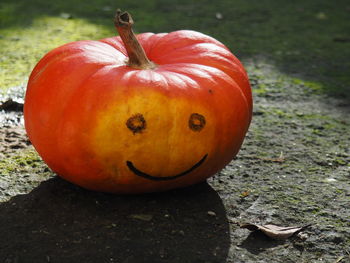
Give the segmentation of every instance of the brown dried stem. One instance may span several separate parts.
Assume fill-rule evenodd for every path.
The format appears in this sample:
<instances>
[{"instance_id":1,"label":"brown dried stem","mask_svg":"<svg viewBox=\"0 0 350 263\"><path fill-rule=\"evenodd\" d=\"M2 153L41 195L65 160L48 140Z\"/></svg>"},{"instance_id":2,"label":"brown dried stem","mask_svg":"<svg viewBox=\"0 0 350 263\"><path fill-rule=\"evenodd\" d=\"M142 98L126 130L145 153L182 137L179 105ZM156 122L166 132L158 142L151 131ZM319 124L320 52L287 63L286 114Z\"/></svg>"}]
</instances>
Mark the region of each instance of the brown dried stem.
<instances>
[{"instance_id":1,"label":"brown dried stem","mask_svg":"<svg viewBox=\"0 0 350 263\"><path fill-rule=\"evenodd\" d=\"M127 51L128 57L129 57L128 64L130 67L138 69L151 69L155 68L155 64L148 59L146 55L144 50L138 41L132 29L132 26L134 23L132 18L128 12L124 12L117 10L114 22L116 28L122 40Z\"/></svg>"}]
</instances>

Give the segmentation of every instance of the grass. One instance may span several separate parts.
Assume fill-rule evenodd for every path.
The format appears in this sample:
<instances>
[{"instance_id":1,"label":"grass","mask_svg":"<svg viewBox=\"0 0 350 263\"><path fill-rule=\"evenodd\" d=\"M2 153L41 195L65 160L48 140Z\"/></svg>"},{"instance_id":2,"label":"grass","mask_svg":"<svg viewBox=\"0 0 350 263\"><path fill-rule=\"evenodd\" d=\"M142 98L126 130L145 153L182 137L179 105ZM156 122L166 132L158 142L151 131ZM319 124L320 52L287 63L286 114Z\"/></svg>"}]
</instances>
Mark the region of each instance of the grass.
<instances>
[{"instance_id":1,"label":"grass","mask_svg":"<svg viewBox=\"0 0 350 263\"><path fill-rule=\"evenodd\" d=\"M192 29L211 35L224 43L243 61L253 57L263 57L280 71L292 76L304 86L318 92L341 96L350 96L350 75L348 71L350 67L350 23L346 23L350 7L347 0L339 0L335 2L324 0L316 1L308 0L304 1L244 0L193 1L177 0L146 0L130 1L94 0L90 1L76 0L59 0L55 1L39 0L2 0L0 4L0 50L1 54L0 65L0 89L5 90L11 87L24 83L35 63L49 50L66 42L84 39L97 39L116 35L112 21L116 7L130 11L136 21L135 32L168 32L180 29ZM262 86L258 92L265 92Z\"/></svg>"}]
</instances>

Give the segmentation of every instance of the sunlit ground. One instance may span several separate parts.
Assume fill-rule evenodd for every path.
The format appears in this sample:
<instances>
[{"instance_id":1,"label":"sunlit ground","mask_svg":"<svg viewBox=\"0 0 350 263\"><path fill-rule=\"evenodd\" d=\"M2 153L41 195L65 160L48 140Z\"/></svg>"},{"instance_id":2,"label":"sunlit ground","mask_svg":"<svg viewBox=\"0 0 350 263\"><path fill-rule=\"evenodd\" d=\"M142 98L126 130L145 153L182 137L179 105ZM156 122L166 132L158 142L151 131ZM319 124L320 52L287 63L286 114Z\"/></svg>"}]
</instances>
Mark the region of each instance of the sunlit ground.
<instances>
[{"instance_id":1,"label":"sunlit ground","mask_svg":"<svg viewBox=\"0 0 350 263\"><path fill-rule=\"evenodd\" d=\"M347 1L339 1L335 4L330 1L304 1L298 4L290 1L247 1L243 0L235 1L226 0L214 1L158 1L154 0L130 1L122 1L96 0L87 2L82 0L68 1L21 0L14 2L10 0L3 0L0 4L0 89L5 90L25 83L36 62L47 52L53 48L68 42L86 39L98 39L112 36L116 34L112 21L116 7L130 11L136 23L135 32L168 32L180 29L193 29L210 35L225 43L241 60L246 61L253 57L262 57L281 72L291 76L295 81L305 83L315 90L343 96L349 93L350 75L348 71L350 67L350 25L346 23L350 7Z\"/></svg>"}]
</instances>

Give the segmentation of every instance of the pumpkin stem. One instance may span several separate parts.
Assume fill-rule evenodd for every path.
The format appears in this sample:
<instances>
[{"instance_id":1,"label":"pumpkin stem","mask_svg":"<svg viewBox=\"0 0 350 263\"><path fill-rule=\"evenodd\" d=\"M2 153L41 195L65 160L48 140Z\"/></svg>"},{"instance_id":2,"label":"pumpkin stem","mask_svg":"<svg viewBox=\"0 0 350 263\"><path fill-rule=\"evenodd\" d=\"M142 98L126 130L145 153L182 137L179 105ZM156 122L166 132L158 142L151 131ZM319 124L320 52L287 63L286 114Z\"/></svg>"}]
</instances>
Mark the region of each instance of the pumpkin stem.
<instances>
[{"instance_id":1,"label":"pumpkin stem","mask_svg":"<svg viewBox=\"0 0 350 263\"><path fill-rule=\"evenodd\" d=\"M126 49L129 58L128 65L133 68L140 69L152 69L156 67L156 65L148 59L146 55L144 50L138 41L132 29L132 26L134 23L132 18L128 12L123 12L118 9L115 18L114 23L117 30L123 42Z\"/></svg>"}]
</instances>

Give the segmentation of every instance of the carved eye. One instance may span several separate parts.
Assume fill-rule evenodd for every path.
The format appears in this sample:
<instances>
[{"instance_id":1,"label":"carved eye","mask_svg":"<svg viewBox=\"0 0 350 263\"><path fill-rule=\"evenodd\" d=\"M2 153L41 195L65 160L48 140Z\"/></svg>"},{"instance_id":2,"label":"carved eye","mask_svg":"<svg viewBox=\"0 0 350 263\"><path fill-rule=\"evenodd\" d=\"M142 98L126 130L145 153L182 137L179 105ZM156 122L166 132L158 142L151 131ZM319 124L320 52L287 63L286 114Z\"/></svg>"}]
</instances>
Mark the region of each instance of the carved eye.
<instances>
[{"instance_id":1,"label":"carved eye","mask_svg":"<svg viewBox=\"0 0 350 263\"><path fill-rule=\"evenodd\" d=\"M192 115L191 113L189 120L188 125L189 123L189 128L194 131L197 132L201 131L204 127L206 123L205 117L202 115L197 113L193 113Z\"/></svg>"},{"instance_id":2,"label":"carved eye","mask_svg":"<svg viewBox=\"0 0 350 263\"><path fill-rule=\"evenodd\" d=\"M141 133L145 128L146 130L146 121L142 114L138 113L132 116L127 120L126 125L130 131L131 130L134 134L137 133Z\"/></svg>"}]
</instances>

